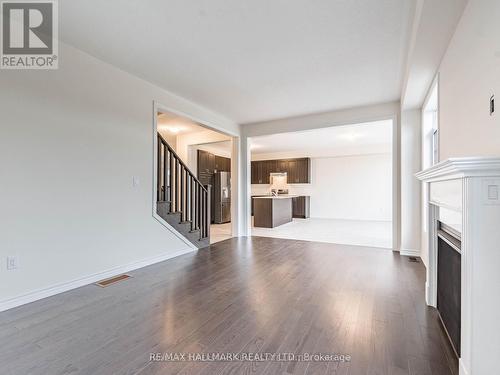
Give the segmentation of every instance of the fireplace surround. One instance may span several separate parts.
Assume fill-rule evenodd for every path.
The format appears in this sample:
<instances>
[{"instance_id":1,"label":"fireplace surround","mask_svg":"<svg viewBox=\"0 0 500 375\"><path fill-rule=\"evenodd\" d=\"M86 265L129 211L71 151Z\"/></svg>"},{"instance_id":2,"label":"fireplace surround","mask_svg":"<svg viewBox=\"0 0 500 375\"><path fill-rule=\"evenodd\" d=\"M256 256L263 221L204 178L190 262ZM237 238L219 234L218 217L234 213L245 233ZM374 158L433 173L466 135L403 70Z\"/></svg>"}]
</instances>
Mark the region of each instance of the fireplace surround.
<instances>
[{"instance_id":1,"label":"fireplace surround","mask_svg":"<svg viewBox=\"0 0 500 375\"><path fill-rule=\"evenodd\" d=\"M482 375L499 373L500 341L500 158L450 158L416 174L415 176L428 185L426 190L428 238L428 259L426 279L426 303L441 310L440 315L459 356L459 375ZM444 284L438 285L439 261L446 266L448 274ZM452 306L458 303L459 307L458 317L452 315L457 309ZM447 250L441 254L438 250L440 246ZM443 289L447 296L442 295ZM456 294L459 293L459 302Z\"/></svg>"}]
</instances>

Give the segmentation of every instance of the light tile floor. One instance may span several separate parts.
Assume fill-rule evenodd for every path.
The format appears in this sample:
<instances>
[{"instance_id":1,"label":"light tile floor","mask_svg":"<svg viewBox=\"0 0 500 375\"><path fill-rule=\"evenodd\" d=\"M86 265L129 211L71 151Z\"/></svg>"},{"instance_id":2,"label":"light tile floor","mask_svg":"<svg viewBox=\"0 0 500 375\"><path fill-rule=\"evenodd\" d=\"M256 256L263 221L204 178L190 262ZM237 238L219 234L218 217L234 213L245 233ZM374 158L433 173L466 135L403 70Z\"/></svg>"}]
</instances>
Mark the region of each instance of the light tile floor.
<instances>
[{"instance_id":1,"label":"light tile floor","mask_svg":"<svg viewBox=\"0 0 500 375\"><path fill-rule=\"evenodd\" d=\"M305 219L296 219L294 218L292 222L284 224L275 228L262 228L252 227L252 235L257 236L291 239L332 243L376 247L392 249L392 223L383 221L365 221L311 218Z\"/></svg>"},{"instance_id":2,"label":"light tile floor","mask_svg":"<svg viewBox=\"0 0 500 375\"><path fill-rule=\"evenodd\" d=\"M219 224L211 224L210 229L210 243L212 244L232 237L231 225L230 221L229 223Z\"/></svg>"}]
</instances>

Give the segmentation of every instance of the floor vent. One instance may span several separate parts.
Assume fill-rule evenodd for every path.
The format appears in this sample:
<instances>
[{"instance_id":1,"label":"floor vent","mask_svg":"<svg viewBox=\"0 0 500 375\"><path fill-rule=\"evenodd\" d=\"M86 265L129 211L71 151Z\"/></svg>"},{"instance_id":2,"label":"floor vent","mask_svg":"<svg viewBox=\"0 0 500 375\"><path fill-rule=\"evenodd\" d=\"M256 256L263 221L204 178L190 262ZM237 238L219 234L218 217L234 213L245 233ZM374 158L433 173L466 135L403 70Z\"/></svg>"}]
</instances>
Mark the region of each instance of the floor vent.
<instances>
[{"instance_id":1,"label":"floor vent","mask_svg":"<svg viewBox=\"0 0 500 375\"><path fill-rule=\"evenodd\" d=\"M108 279L102 280L94 284L101 287L106 287L117 282L122 281L131 277L132 276L130 276L126 274L122 274Z\"/></svg>"},{"instance_id":2,"label":"floor vent","mask_svg":"<svg viewBox=\"0 0 500 375\"><path fill-rule=\"evenodd\" d=\"M419 263L419 260L415 257L409 257L409 262L412 262Z\"/></svg>"}]
</instances>

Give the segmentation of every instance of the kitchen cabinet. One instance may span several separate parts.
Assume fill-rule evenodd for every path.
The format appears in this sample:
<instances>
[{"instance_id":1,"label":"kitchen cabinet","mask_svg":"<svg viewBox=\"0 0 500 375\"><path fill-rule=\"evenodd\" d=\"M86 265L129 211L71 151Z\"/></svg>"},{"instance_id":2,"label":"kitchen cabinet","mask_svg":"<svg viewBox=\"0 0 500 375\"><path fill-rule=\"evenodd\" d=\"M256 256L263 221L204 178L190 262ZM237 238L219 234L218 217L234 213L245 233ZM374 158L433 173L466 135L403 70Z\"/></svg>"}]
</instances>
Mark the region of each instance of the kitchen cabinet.
<instances>
[{"instance_id":1,"label":"kitchen cabinet","mask_svg":"<svg viewBox=\"0 0 500 375\"><path fill-rule=\"evenodd\" d=\"M270 184L270 179L269 177L270 173L287 173L287 181L289 184L302 183L310 183L310 158L300 158L296 159L284 159L274 160L252 161L251 164L251 184Z\"/></svg>"},{"instance_id":2,"label":"kitchen cabinet","mask_svg":"<svg viewBox=\"0 0 500 375\"><path fill-rule=\"evenodd\" d=\"M277 161L275 160L267 160L269 161L264 161L263 173L265 174L263 179L267 185L271 183L270 174L271 173L275 173L277 169Z\"/></svg>"},{"instance_id":3,"label":"kitchen cabinet","mask_svg":"<svg viewBox=\"0 0 500 375\"><path fill-rule=\"evenodd\" d=\"M215 162L214 169L218 171L222 171L229 172L231 171L231 159L229 158L224 157L216 155L215 156Z\"/></svg>"},{"instance_id":4,"label":"kitchen cabinet","mask_svg":"<svg viewBox=\"0 0 500 375\"><path fill-rule=\"evenodd\" d=\"M290 197L282 196L272 197L274 196L266 196L264 197L254 197L254 226L257 227L273 228L292 221L292 206Z\"/></svg>"},{"instance_id":5,"label":"kitchen cabinet","mask_svg":"<svg viewBox=\"0 0 500 375\"><path fill-rule=\"evenodd\" d=\"M298 159L296 163L296 167L295 182L298 183L310 183L310 159L308 158L304 158L302 159ZM291 183L294 183L294 180L292 180Z\"/></svg>"},{"instance_id":6,"label":"kitchen cabinet","mask_svg":"<svg viewBox=\"0 0 500 375\"><path fill-rule=\"evenodd\" d=\"M209 173L213 173L216 171L221 171L230 172L231 164L231 159L213 154L209 152L202 150L198 150L198 175L200 172Z\"/></svg>"},{"instance_id":7,"label":"kitchen cabinet","mask_svg":"<svg viewBox=\"0 0 500 375\"><path fill-rule=\"evenodd\" d=\"M198 156L197 161L197 176L201 183L205 185L213 185L213 171L215 167L215 156L207 151L198 150L197 155Z\"/></svg>"},{"instance_id":8,"label":"kitchen cabinet","mask_svg":"<svg viewBox=\"0 0 500 375\"><path fill-rule=\"evenodd\" d=\"M292 217L295 218L306 218L310 217L310 197L308 196L299 196L297 197L293 197L292 200Z\"/></svg>"},{"instance_id":9,"label":"kitchen cabinet","mask_svg":"<svg viewBox=\"0 0 500 375\"><path fill-rule=\"evenodd\" d=\"M197 150L197 176L201 183L205 185L214 185L213 176L216 171L221 171L230 172L231 163L231 159L226 157L218 156L206 151L202 150Z\"/></svg>"},{"instance_id":10,"label":"kitchen cabinet","mask_svg":"<svg viewBox=\"0 0 500 375\"><path fill-rule=\"evenodd\" d=\"M251 161L251 184L270 184L270 173L273 173L275 168L274 167L275 163L270 163L267 161Z\"/></svg>"},{"instance_id":11,"label":"kitchen cabinet","mask_svg":"<svg viewBox=\"0 0 500 375\"><path fill-rule=\"evenodd\" d=\"M288 171L288 160L284 159L286 160L276 160L277 169L276 172L280 173L284 173Z\"/></svg>"},{"instance_id":12,"label":"kitchen cabinet","mask_svg":"<svg viewBox=\"0 0 500 375\"><path fill-rule=\"evenodd\" d=\"M251 184L262 184L264 183L262 179L262 162L258 161L252 161L251 164Z\"/></svg>"}]
</instances>

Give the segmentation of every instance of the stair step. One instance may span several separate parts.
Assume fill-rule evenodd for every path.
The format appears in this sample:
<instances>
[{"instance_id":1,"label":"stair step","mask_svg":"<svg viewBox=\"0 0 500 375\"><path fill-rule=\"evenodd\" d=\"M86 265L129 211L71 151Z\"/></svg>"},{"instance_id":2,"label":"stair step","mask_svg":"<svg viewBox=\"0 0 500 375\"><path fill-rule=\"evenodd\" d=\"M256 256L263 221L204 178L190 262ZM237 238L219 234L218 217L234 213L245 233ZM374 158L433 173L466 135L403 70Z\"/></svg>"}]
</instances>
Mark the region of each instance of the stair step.
<instances>
[{"instance_id":1,"label":"stair step","mask_svg":"<svg viewBox=\"0 0 500 375\"><path fill-rule=\"evenodd\" d=\"M210 242L208 237L206 237L201 239L200 239L197 244L195 244L199 249L204 248L210 246Z\"/></svg>"},{"instance_id":2,"label":"stair step","mask_svg":"<svg viewBox=\"0 0 500 375\"><path fill-rule=\"evenodd\" d=\"M209 246L209 238L207 237L200 239L200 229L191 230L191 221L186 220L181 222L182 215L182 211L170 212L170 202L162 201L157 203L157 213L168 223L173 227L183 236L192 243L198 248L203 248Z\"/></svg>"},{"instance_id":3,"label":"stair step","mask_svg":"<svg viewBox=\"0 0 500 375\"><path fill-rule=\"evenodd\" d=\"M182 211L176 211L174 212L170 212L167 214L172 215L178 215L182 214Z\"/></svg>"}]
</instances>

